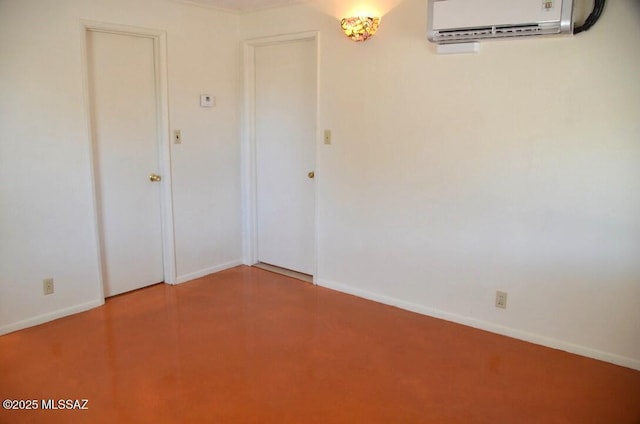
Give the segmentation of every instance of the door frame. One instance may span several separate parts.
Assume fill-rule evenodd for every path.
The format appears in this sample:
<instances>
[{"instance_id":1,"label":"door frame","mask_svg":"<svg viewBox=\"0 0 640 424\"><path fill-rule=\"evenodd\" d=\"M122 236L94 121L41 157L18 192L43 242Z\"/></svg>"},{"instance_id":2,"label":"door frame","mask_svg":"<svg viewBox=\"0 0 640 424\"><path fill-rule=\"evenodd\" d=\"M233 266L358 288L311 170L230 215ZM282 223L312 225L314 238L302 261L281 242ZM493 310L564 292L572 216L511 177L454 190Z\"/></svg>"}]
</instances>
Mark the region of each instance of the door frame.
<instances>
[{"instance_id":1,"label":"door frame","mask_svg":"<svg viewBox=\"0 0 640 424\"><path fill-rule=\"evenodd\" d=\"M164 282L172 285L177 283L175 247L174 220L172 198L171 151L169 123L167 61L167 36L165 31L118 24L85 20L81 20L81 52L83 79L83 89L89 146L91 187L95 238L98 256L99 284L100 296L105 299L104 282L104 272L102 260L103 256L101 238L96 169L96 156L90 93L90 84L88 72L87 35L89 31L148 38L153 41L156 96L157 137L158 167L163 179L160 189L160 202L162 251Z\"/></svg>"},{"instance_id":2,"label":"door frame","mask_svg":"<svg viewBox=\"0 0 640 424\"><path fill-rule=\"evenodd\" d=\"M243 263L248 266L258 263L257 188L256 131L255 108L256 104L255 93L255 77L256 73L255 52L258 47L290 42L310 40L314 41L316 49L316 107L314 148L316 175L314 191L315 200L314 205L313 283L317 285L318 219L318 147L320 138L319 123L319 116L320 94L319 88L320 74L320 36L318 31L303 32L256 38L243 41L244 84L242 128L241 139L242 181L242 191L243 215L242 219L243 233Z\"/></svg>"}]
</instances>

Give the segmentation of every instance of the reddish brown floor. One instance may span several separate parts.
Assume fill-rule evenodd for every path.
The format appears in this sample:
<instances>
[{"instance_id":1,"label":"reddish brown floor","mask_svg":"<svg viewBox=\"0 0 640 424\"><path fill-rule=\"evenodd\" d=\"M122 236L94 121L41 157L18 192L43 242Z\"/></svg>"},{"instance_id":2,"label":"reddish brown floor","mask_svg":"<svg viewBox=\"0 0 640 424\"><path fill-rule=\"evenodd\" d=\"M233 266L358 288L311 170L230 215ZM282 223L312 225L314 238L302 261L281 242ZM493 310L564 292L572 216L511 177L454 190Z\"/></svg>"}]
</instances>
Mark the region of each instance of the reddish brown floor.
<instances>
[{"instance_id":1,"label":"reddish brown floor","mask_svg":"<svg viewBox=\"0 0 640 424\"><path fill-rule=\"evenodd\" d=\"M255 268L239 267L178 286L159 285L110 299L104 307L0 337L0 392L2 399L88 399L88 410L0 411L1 423L466 423L640 423L640 372L396 309L318 287Z\"/></svg>"}]
</instances>

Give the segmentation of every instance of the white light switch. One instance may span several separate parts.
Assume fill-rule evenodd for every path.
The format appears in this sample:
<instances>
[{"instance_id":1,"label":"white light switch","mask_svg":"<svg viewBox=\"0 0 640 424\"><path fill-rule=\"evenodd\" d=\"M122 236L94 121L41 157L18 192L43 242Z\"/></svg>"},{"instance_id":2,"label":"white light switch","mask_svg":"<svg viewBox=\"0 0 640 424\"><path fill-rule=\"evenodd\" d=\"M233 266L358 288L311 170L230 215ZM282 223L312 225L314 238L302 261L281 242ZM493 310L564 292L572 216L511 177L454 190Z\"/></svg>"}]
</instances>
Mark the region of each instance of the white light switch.
<instances>
[{"instance_id":1,"label":"white light switch","mask_svg":"<svg viewBox=\"0 0 640 424\"><path fill-rule=\"evenodd\" d=\"M181 130L177 129L173 131L173 140L174 144L180 144L182 143Z\"/></svg>"},{"instance_id":2,"label":"white light switch","mask_svg":"<svg viewBox=\"0 0 640 424\"><path fill-rule=\"evenodd\" d=\"M324 144L327 145L331 145L332 143L332 137L331 130L327 129L324 132Z\"/></svg>"},{"instance_id":3,"label":"white light switch","mask_svg":"<svg viewBox=\"0 0 640 424\"><path fill-rule=\"evenodd\" d=\"M217 106L216 105L216 100L215 96L214 96L206 94L205 95L201 95L200 100L200 106L209 108Z\"/></svg>"}]
</instances>

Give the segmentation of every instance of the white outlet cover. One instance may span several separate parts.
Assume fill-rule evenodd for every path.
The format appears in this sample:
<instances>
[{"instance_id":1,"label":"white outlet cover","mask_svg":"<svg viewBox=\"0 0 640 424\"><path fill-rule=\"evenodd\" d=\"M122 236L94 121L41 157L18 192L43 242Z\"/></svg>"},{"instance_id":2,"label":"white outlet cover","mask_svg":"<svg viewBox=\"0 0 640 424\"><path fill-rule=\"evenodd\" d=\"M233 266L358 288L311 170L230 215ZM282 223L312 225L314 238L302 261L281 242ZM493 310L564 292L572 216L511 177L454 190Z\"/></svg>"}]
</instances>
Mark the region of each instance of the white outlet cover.
<instances>
[{"instance_id":1,"label":"white outlet cover","mask_svg":"<svg viewBox=\"0 0 640 424\"><path fill-rule=\"evenodd\" d=\"M508 295L507 292L501 291L497 291L496 294L495 305L497 308L506 309L507 305L507 299Z\"/></svg>"}]
</instances>

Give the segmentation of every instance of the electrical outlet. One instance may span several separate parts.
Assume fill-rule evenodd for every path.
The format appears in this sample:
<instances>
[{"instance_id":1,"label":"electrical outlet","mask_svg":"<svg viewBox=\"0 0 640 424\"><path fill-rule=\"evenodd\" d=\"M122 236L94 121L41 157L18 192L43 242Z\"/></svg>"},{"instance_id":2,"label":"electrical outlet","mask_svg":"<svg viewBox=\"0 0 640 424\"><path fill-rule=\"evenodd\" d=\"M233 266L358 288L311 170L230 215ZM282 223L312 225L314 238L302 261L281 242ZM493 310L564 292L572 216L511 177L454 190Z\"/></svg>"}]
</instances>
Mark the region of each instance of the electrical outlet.
<instances>
[{"instance_id":1,"label":"electrical outlet","mask_svg":"<svg viewBox=\"0 0 640 424\"><path fill-rule=\"evenodd\" d=\"M54 293L54 279L52 278L47 278L43 280L43 291L44 295L50 295Z\"/></svg>"},{"instance_id":2,"label":"electrical outlet","mask_svg":"<svg viewBox=\"0 0 640 424\"><path fill-rule=\"evenodd\" d=\"M497 291L496 294L495 302L495 306L498 308L506 309L507 305L507 292L499 291Z\"/></svg>"}]
</instances>

